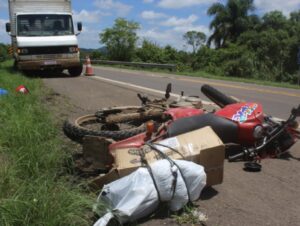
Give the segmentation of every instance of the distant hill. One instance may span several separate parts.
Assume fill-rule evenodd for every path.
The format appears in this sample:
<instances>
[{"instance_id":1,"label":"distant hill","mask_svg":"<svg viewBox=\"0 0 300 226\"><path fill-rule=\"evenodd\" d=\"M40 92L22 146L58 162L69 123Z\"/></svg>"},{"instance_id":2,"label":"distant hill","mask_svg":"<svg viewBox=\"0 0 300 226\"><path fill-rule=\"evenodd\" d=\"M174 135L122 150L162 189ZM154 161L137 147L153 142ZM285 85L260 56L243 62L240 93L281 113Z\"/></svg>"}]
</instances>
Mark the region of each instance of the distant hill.
<instances>
[{"instance_id":1,"label":"distant hill","mask_svg":"<svg viewBox=\"0 0 300 226\"><path fill-rule=\"evenodd\" d=\"M86 53L99 52L103 54L106 54L107 52L107 51L106 47L102 47L97 49L85 48L80 48L80 50L82 53Z\"/></svg>"}]
</instances>

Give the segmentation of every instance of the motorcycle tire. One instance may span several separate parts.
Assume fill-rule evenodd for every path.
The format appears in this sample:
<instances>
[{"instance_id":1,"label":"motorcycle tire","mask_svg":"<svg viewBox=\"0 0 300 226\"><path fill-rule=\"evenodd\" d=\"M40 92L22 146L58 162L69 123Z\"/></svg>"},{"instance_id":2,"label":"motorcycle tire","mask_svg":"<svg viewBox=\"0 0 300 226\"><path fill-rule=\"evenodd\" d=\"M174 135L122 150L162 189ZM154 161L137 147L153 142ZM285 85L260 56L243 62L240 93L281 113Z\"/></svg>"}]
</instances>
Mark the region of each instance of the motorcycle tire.
<instances>
[{"instance_id":1,"label":"motorcycle tire","mask_svg":"<svg viewBox=\"0 0 300 226\"><path fill-rule=\"evenodd\" d=\"M146 130L144 122L137 120L132 121L128 122L120 122L122 123L108 125L99 121L99 117L96 115L100 113L98 110L96 114L92 114L86 115L79 117L74 120L66 120L63 126L63 130L66 136L72 140L81 143L84 136L99 136L112 139L117 141L125 139L133 136L143 132ZM119 114L127 109L139 111L140 107L135 107L135 109L132 107L121 107L117 108L104 109L103 112L107 111L108 112L116 111Z\"/></svg>"},{"instance_id":2,"label":"motorcycle tire","mask_svg":"<svg viewBox=\"0 0 300 226\"><path fill-rule=\"evenodd\" d=\"M222 93L216 89L206 84L201 87L202 94L203 93L212 101L220 107L222 108L226 106L227 105L237 103L238 101Z\"/></svg>"}]
</instances>

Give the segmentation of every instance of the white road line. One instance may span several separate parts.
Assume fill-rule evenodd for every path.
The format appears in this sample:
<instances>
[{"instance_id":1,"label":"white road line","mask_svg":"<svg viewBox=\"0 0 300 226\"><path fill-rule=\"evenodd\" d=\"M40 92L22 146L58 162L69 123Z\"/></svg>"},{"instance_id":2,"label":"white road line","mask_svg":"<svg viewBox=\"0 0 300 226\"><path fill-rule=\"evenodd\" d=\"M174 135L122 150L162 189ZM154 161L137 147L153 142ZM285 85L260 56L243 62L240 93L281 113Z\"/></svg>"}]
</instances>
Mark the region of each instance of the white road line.
<instances>
[{"instance_id":1,"label":"white road line","mask_svg":"<svg viewBox=\"0 0 300 226\"><path fill-rule=\"evenodd\" d=\"M94 76L92 77L88 77L90 78L98 80L106 81L107 82L120 85L122 86L129 87L146 91L163 95L165 94L165 92L158 90L141 86L119 81L109 79L98 76ZM202 103L206 105L214 105L214 103L202 100ZM171 93L170 95L173 97L178 98L180 97L180 95Z\"/></svg>"}]
</instances>

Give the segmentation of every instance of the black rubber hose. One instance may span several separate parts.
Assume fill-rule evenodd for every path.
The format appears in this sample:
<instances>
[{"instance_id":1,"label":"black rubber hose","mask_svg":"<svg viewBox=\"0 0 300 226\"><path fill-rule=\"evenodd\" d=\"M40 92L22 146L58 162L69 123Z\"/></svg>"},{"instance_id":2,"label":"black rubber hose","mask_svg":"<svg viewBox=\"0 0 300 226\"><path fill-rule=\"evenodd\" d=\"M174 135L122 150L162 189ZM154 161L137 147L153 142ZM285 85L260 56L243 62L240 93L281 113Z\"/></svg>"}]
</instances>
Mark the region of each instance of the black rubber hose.
<instances>
[{"instance_id":1,"label":"black rubber hose","mask_svg":"<svg viewBox=\"0 0 300 226\"><path fill-rule=\"evenodd\" d=\"M234 99L222 93L216 89L209 85L206 84L201 87L201 90L203 94L204 94L212 101L220 107L222 108L226 106L227 105L237 103L237 100Z\"/></svg>"}]
</instances>

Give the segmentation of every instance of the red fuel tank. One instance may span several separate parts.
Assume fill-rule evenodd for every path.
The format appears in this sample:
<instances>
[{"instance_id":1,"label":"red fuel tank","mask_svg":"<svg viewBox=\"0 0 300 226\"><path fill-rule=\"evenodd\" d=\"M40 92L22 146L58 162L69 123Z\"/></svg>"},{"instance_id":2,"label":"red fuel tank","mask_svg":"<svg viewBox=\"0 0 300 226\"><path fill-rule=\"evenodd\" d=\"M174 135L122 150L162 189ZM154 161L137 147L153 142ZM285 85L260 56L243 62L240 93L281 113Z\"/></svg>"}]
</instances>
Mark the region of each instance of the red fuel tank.
<instances>
[{"instance_id":1,"label":"red fuel tank","mask_svg":"<svg viewBox=\"0 0 300 226\"><path fill-rule=\"evenodd\" d=\"M239 103L228 105L225 107L217 111L215 114L221 117L223 117L233 121L237 123L239 127L239 141L242 143L246 143L251 144L255 141L255 137L254 139L253 134L255 127L262 124L264 119L264 115L262 107L262 105L258 103L254 103L250 102L252 103Z\"/></svg>"}]
</instances>

